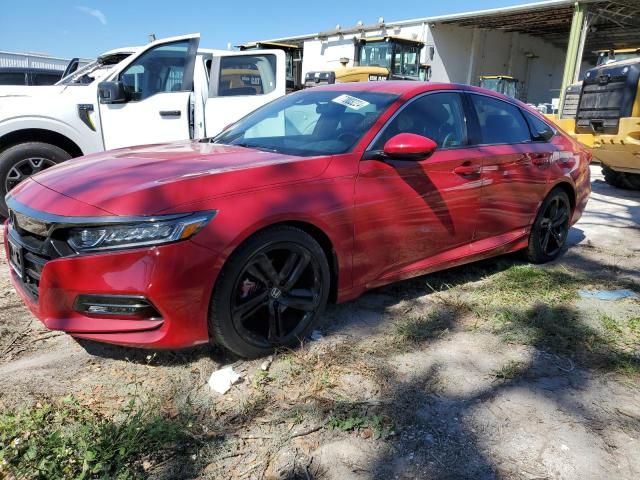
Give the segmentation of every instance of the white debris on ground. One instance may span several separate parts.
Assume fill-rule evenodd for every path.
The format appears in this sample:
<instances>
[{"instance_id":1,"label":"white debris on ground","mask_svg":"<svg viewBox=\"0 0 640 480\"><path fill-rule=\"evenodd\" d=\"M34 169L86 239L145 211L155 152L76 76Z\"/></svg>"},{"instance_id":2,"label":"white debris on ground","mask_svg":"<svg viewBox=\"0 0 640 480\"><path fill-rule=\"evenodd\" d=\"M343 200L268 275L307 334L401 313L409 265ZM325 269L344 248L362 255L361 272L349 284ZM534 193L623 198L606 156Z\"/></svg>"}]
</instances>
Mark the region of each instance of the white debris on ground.
<instances>
[{"instance_id":1,"label":"white debris on ground","mask_svg":"<svg viewBox=\"0 0 640 480\"><path fill-rule=\"evenodd\" d=\"M273 361L273 356L269 356L265 361L263 361L260 367L261 370L266 372L267 371L268 371Z\"/></svg>"},{"instance_id":2,"label":"white debris on ground","mask_svg":"<svg viewBox=\"0 0 640 480\"><path fill-rule=\"evenodd\" d=\"M314 341L320 340L323 336L321 332L319 330L315 330L311 333L310 338L313 342Z\"/></svg>"},{"instance_id":3,"label":"white debris on ground","mask_svg":"<svg viewBox=\"0 0 640 480\"><path fill-rule=\"evenodd\" d=\"M209 379L208 384L211 389L221 394L228 392L232 385L239 381L242 376L234 371L232 366L228 366L214 372Z\"/></svg>"}]
</instances>

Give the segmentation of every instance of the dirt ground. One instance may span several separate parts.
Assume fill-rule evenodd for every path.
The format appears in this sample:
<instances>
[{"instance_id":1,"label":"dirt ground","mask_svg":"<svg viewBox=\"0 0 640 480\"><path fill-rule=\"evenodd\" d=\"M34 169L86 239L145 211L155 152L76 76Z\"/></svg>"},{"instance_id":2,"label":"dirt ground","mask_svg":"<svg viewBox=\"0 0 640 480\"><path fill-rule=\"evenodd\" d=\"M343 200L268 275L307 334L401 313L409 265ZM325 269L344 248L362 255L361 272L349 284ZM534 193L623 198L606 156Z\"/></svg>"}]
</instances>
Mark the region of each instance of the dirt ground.
<instances>
[{"instance_id":1,"label":"dirt ground","mask_svg":"<svg viewBox=\"0 0 640 480\"><path fill-rule=\"evenodd\" d=\"M24 308L11 286L4 254L0 260L0 409L11 409L72 394L88 407L110 415L132 396L156 406L169 417L190 420L197 441L189 450L144 468L150 478L292 478L353 479L395 478L640 479L640 302L637 297L609 302L577 295L579 289L629 288L640 292L640 192L621 191L605 184L597 166L592 167L593 193L584 216L570 233L569 247L555 263L538 268L526 265L516 254L396 284L368 293L356 301L329 308L318 338L295 350L278 353L265 371L263 361L238 361L206 346L178 352L151 352L76 341L67 335L48 331ZM206 382L213 371L230 363L243 379L223 396L210 391ZM528 285L513 293L508 283L521 278Z\"/></svg>"}]
</instances>

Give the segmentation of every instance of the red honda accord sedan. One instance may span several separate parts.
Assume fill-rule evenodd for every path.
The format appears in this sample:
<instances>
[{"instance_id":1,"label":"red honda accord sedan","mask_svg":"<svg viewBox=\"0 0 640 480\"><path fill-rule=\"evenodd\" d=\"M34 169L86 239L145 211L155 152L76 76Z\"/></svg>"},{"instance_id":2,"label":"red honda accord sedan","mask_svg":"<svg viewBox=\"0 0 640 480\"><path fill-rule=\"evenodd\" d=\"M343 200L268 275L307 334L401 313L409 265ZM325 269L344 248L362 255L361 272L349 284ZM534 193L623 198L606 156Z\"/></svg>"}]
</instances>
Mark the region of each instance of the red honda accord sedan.
<instances>
[{"instance_id":1,"label":"red honda accord sedan","mask_svg":"<svg viewBox=\"0 0 640 480\"><path fill-rule=\"evenodd\" d=\"M388 81L319 87L291 94L262 107L211 139L122 149L87 156L48 169L18 185L6 198L11 214L5 226L5 245L15 287L33 313L50 329L62 330L76 337L139 347L177 348L213 341L244 357L262 356L277 347L295 344L315 327L328 301L346 302L368 289L398 280L522 249L533 263L553 260L564 246L569 227L580 218L590 193L589 153L534 111L516 100L464 85Z\"/></svg>"}]
</instances>

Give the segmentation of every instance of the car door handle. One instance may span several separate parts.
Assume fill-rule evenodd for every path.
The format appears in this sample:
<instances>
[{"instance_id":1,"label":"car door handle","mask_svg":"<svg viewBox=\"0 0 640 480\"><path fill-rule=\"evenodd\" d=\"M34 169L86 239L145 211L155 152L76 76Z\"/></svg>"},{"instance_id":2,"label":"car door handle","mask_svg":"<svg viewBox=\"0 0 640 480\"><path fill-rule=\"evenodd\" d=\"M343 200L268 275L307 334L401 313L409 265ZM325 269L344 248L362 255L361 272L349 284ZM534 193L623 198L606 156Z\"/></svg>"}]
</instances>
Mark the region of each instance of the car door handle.
<instances>
[{"instance_id":1,"label":"car door handle","mask_svg":"<svg viewBox=\"0 0 640 480\"><path fill-rule=\"evenodd\" d=\"M181 114L180 110L168 110L166 111L159 111L160 116L164 118L169 117L179 117L182 115Z\"/></svg>"},{"instance_id":2,"label":"car door handle","mask_svg":"<svg viewBox=\"0 0 640 480\"><path fill-rule=\"evenodd\" d=\"M459 175L467 176L470 175L475 175L480 174L481 168L480 170L480 166L476 165L461 165L454 168L453 172Z\"/></svg>"}]
</instances>

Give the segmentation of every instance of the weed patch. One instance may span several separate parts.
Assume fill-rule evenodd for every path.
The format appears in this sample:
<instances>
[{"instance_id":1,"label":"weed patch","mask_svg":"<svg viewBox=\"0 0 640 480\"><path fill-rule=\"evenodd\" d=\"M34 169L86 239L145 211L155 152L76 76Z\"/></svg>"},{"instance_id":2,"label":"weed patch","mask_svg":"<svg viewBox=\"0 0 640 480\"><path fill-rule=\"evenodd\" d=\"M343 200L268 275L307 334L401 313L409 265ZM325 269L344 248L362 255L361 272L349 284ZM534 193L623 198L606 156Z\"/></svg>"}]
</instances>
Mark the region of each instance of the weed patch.
<instances>
[{"instance_id":1,"label":"weed patch","mask_svg":"<svg viewBox=\"0 0 640 480\"><path fill-rule=\"evenodd\" d=\"M185 446L190 442L186 427L177 422L163 418L131 401L120 413L123 418L118 421L102 416L83 407L74 398L67 398L58 404L46 404L24 409L16 412L0 414L0 477L32 478L37 479L102 478L133 479L143 477L142 459L159 460L176 450L176 445Z\"/></svg>"},{"instance_id":2,"label":"weed patch","mask_svg":"<svg viewBox=\"0 0 640 480\"><path fill-rule=\"evenodd\" d=\"M452 319L448 312L440 310L434 310L425 315L414 317L408 321L396 324L396 335L400 341L412 342L416 343L443 336L451 328Z\"/></svg>"}]
</instances>

